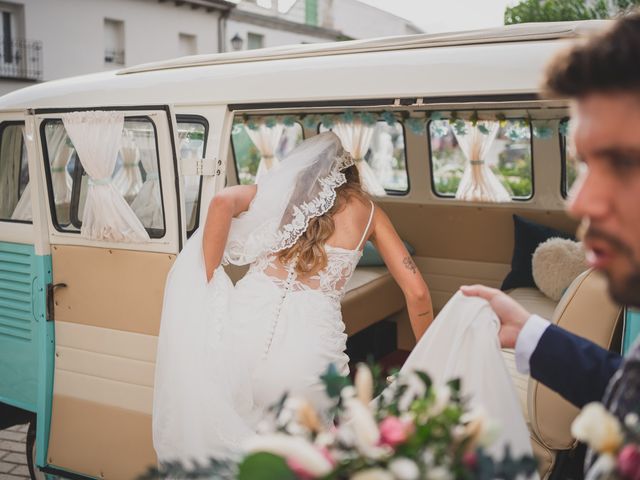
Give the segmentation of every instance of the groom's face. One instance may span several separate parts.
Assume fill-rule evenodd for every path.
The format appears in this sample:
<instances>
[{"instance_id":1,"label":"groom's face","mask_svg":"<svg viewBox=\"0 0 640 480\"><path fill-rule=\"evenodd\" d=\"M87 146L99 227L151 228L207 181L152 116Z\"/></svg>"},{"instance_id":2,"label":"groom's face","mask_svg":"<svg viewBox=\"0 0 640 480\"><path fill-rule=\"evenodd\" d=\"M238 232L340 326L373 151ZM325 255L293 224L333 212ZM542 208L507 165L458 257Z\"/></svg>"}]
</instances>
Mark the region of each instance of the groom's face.
<instances>
[{"instance_id":1,"label":"groom's face","mask_svg":"<svg viewBox=\"0 0 640 480\"><path fill-rule=\"evenodd\" d=\"M640 306L640 92L636 93L601 93L589 95L576 101L573 114L574 127L573 134L577 154L582 163L582 170L569 195L568 207L570 214L582 220L585 228L584 242L589 264L607 274L611 296L621 304Z\"/></svg>"}]
</instances>

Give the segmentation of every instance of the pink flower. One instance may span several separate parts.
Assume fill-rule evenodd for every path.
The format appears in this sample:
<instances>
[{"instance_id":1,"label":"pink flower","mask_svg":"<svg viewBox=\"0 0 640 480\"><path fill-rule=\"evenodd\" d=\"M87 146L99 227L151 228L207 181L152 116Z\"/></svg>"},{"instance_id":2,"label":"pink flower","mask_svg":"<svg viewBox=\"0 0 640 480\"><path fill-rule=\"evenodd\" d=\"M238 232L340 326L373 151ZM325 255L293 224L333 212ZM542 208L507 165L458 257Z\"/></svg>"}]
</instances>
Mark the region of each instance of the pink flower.
<instances>
[{"instance_id":1,"label":"pink flower","mask_svg":"<svg viewBox=\"0 0 640 480\"><path fill-rule=\"evenodd\" d=\"M312 480L318 477L320 475L316 475L308 470L303 464L291 456L286 458L287 465L296 476L298 478L302 480ZM328 460L331 466L335 466L335 461L332 457L328 449L320 447L315 449L327 460Z\"/></svg>"},{"instance_id":2,"label":"pink flower","mask_svg":"<svg viewBox=\"0 0 640 480\"><path fill-rule=\"evenodd\" d=\"M476 469L478 460L477 455L475 452L469 451L464 454L462 460L463 464L469 469L472 470L472 471Z\"/></svg>"},{"instance_id":3,"label":"pink flower","mask_svg":"<svg viewBox=\"0 0 640 480\"><path fill-rule=\"evenodd\" d=\"M394 447L405 442L414 429L414 425L409 421L404 421L394 416L390 416L383 419L379 425L380 435L380 443Z\"/></svg>"},{"instance_id":4,"label":"pink flower","mask_svg":"<svg viewBox=\"0 0 640 480\"><path fill-rule=\"evenodd\" d=\"M618 471L625 479L632 480L640 480L640 452L637 445L629 444L622 449L618 455L617 461Z\"/></svg>"}]
</instances>

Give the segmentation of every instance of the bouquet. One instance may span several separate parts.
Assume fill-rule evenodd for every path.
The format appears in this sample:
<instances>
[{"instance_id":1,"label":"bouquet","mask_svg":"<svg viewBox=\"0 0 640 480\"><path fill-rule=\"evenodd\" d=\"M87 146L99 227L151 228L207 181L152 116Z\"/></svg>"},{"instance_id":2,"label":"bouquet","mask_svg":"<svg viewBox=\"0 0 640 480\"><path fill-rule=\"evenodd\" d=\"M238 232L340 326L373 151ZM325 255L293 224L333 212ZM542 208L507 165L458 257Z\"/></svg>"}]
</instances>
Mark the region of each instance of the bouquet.
<instances>
[{"instance_id":1,"label":"bouquet","mask_svg":"<svg viewBox=\"0 0 640 480\"><path fill-rule=\"evenodd\" d=\"M572 433L575 438L587 444L594 452L598 453L598 457L589 470L585 478L589 480L640 480L640 423L638 414L634 413L627 414L622 424L617 418L607 411L601 403L594 402L585 406L572 424Z\"/></svg>"},{"instance_id":2,"label":"bouquet","mask_svg":"<svg viewBox=\"0 0 640 480\"><path fill-rule=\"evenodd\" d=\"M495 438L496 427L481 411L468 409L457 380L436 387L426 373L418 371L396 376L387 388L379 368L359 364L353 383L332 366L321 376L330 403L326 411L319 411L306 400L285 395L271 408L268 416L259 426L258 435L249 440L241 457L236 462L213 460L209 466L198 465L187 471L180 464L166 465L162 471L153 470L146 478L169 476L173 478L217 478L303 480L319 479L330 480L446 480L463 479L476 480L526 478L536 471L536 461L531 457L513 458L507 447L503 459L497 462L482 450Z\"/></svg>"}]
</instances>

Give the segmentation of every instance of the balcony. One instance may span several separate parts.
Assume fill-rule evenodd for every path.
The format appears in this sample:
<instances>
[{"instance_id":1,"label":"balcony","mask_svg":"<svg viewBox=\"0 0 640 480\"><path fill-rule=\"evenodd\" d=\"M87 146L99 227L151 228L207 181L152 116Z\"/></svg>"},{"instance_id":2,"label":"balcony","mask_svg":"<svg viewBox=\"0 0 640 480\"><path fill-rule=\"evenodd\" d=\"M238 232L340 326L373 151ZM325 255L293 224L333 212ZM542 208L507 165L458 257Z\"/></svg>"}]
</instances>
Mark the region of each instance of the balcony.
<instances>
[{"instance_id":1,"label":"balcony","mask_svg":"<svg viewBox=\"0 0 640 480\"><path fill-rule=\"evenodd\" d=\"M105 49L104 57L104 61L107 65L111 64L116 65L125 65L125 51L122 49Z\"/></svg>"},{"instance_id":2,"label":"balcony","mask_svg":"<svg viewBox=\"0 0 640 480\"><path fill-rule=\"evenodd\" d=\"M0 78L6 79L27 80L35 81L42 80L42 42L22 39L16 39L6 38L0 40Z\"/></svg>"}]
</instances>

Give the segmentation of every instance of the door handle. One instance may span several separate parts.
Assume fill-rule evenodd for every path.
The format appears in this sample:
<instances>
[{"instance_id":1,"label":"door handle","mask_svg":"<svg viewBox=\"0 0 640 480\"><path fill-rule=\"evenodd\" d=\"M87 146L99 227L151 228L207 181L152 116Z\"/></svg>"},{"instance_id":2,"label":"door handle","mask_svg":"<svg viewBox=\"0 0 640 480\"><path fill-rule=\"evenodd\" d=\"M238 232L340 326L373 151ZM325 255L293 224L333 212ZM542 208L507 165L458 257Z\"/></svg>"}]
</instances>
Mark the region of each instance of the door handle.
<instances>
[{"instance_id":1,"label":"door handle","mask_svg":"<svg viewBox=\"0 0 640 480\"><path fill-rule=\"evenodd\" d=\"M46 321L54 321L54 293L55 289L60 287L65 288L68 284L62 283L53 284L49 283L47 286L46 311Z\"/></svg>"}]
</instances>

